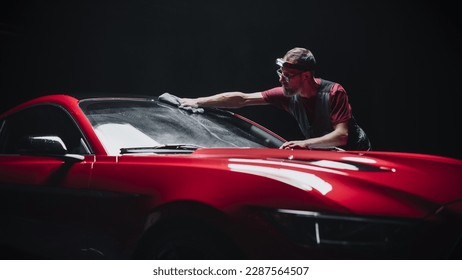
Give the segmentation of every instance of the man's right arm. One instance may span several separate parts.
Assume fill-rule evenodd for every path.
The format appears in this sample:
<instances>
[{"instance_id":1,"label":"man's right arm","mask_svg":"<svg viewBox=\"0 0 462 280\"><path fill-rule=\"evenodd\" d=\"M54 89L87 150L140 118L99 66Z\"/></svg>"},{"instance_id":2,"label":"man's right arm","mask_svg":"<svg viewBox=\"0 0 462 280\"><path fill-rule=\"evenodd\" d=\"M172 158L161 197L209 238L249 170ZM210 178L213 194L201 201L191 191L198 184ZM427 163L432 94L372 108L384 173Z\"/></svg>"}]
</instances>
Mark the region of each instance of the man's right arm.
<instances>
[{"instance_id":1,"label":"man's right arm","mask_svg":"<svg viewBox=\"0 0 462 280\"><path fill-rule=\"evenodd\" d=\"M217 94L211 96L195 98L180 98L181 106L188 107L206 107L229 108L238 108L246 106L259 105L263 105L268 104L264 99L261 92L250 93L236 92L227 92L223 93Z\"/></svg>"}]
</instances>

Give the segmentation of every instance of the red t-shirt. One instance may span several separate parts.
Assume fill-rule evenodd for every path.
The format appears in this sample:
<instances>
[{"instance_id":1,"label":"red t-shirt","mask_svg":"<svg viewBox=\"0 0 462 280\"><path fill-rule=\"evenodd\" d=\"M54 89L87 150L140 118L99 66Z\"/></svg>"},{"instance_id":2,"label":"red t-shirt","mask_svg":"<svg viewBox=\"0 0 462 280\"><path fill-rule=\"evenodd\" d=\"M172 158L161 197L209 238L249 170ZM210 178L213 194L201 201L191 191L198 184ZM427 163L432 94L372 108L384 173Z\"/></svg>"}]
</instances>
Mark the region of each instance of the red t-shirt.
<instances>
[{"instance_id":1,"label":"red t-shirt","mask_svg":"<svg viewBox=\"0 0 462 280\"><path fill-rule=\"evenodd\" d=\"M347 94L344 88L338 83L334 83L330 91L329 101L331 120L332 126L343 122L347 122L351 119L352 113L351 107L349 103ZM262 91L262 95L265 101L289 112L289 103L290 97L287 97L284 95L282 87L277 87L264 91ZM314 122L315 114L315 109L316 95L310 98L306 98L302 97L301 99L308 115L309 122Z\"/></svg>"}]
</instances>

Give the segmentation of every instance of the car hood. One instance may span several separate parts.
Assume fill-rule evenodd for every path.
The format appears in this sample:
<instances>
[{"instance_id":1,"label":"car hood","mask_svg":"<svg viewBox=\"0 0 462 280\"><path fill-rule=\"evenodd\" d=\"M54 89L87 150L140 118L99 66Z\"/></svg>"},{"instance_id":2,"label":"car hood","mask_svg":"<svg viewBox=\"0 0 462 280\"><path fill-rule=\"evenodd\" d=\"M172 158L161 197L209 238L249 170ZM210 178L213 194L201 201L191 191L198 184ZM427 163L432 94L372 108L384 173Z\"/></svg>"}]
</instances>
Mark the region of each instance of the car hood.
<instances>
[{"instance_id":1,"label":"car hood","mask_svg":"<svg viewBox=\"0 0 462 280\"><path fill-rule=\"evenodd\" d=\"M452 204L462 201L462 161L456 159L431 155L407 153L387 152L312 151L300 150L258 149L225 149L200 149L194 152L192 156L205 159L217 159L228 168L233 171L271 178L305 190L327 199L341 207L357 213L380 215L398 215L423 216L433 213L445 205Z\"/></svg>"},{"instance_id":2,"label":"car hood","mask_svg":"<svg viewBox=\"0 0 462 280\"><path fill-rule=\"evenodd\" d=\"M423 218L446 209L462 215L462 160L430 155L409 153L295 150L287 150L260 148L201 148L191 153L169 154L127 154L117 157L117 164L128 164L135 175L146 177L146 187L152 179L159 181L159 173L168 176L169 185L159 192L170 192L172 187L184 184L189 175L188 189L201 188L194 191L188 191L184 199L205 199L200 194L207 193L207 198L216 196L228 206L237 200L242 204L273 208L377 216ZM139 173L143 170L149 170L150 165L163 167L155 172ZM135 163L144 166L149 169L135 167ZM214 203L212 199L204 203Z\"/></svg>"}]
</instances>

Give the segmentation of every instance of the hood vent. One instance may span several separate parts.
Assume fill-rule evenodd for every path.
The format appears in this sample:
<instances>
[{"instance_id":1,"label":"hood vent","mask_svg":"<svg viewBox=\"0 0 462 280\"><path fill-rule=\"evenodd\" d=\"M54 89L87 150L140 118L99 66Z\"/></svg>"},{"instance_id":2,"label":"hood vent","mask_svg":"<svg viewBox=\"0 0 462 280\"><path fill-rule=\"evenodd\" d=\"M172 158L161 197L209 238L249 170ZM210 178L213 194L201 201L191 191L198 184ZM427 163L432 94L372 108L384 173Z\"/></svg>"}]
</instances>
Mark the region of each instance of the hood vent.
<instances>
[{"instance_id":1,"label":"hood vent","mask_svg":"<svg viewBox=\"0 0 462 280\"><path fill-rule=\"evenodd\" d=\"M321 167L337 169L341 170L358 171L387 172L395 172L395 169L381 166L377 166L360 162L352 161L343 161L321 160L309 160L305 161L291 160L294 162L307 162L313 165L319 166Z\"/></svg>"}]
</instances>

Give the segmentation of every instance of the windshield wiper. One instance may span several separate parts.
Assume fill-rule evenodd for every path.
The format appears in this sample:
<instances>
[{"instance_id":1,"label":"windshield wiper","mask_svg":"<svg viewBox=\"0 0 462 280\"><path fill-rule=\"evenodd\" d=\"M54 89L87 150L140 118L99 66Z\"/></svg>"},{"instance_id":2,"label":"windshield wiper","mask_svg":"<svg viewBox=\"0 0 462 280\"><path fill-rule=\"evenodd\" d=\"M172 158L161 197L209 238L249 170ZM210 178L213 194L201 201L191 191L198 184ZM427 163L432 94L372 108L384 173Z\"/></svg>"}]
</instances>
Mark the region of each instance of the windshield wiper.
<instances>
[{"instance_id":1,"label":"windshield wiper","mask_svg":"<svg viewBox=\"0 0 462 280\"><path fill-rule=\"evenodd\" d=\"M189 153L203 147L201 146L196 145L192 144L164 144L166 145L161 145L149 147L143 147L121 148L120 150L120 154L141 153L148 153L152 152L157 153Z\"/></svg>"}]
</instances>

